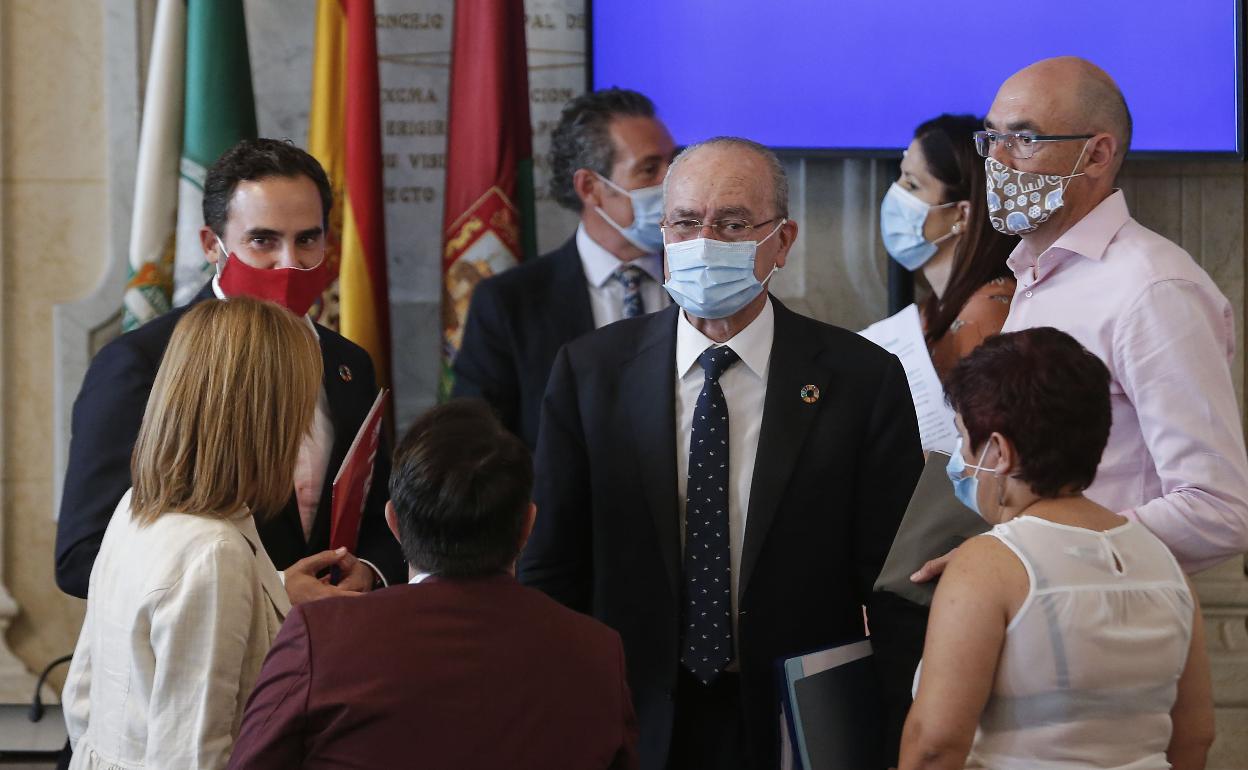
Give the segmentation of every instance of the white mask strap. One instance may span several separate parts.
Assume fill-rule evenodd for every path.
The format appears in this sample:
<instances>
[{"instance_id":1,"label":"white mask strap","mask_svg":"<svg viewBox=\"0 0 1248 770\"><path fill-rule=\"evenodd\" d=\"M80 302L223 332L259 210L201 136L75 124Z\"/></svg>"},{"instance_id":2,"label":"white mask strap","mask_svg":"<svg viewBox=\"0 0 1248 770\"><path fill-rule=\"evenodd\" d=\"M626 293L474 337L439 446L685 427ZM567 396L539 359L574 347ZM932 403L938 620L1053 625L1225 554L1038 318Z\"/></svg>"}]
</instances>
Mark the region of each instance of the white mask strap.
<instances>
[{"instance_id":1,"label":"white mask strap","mask_svg":"<svg viewBox=\"0 0 1248 770\"><path fill-rule=\"evenodd\" d=\"M782 217L770 233L755 245L761 245L771 238L787 221L787 217Z\"/></svg>"},{"instance_id":2,"label":"white mask strap","mask_svg":"<svg viewBox=\"0 0 1248 770\"><path fill-rule=\"evenodd\" d=\"M228 260L229 256L228 250L220 237L214 233L217 244L222 253L222 257L216 261L215 268L216 276L220 276L224 266L224 263Z\"/></svg>"},{"instance_id":3,"label":"white mask strap","mask_svg":"<svg viewBox=\"0 0 1248 770\"><path fill-rule=\"evenodd\" d=\"M1077 159L1071 174L1062 177L1064 183L1062 186L1063 191L1068 184L1070 179L1084 175L1084 171L1075 173L1086 152L1087 146L1091 139L1085 140L1085 141L1085 142Z\"/></svg>"},{"instance_id":4,"label":"white mask strap","mask_svg":"<svg viewBox=\"0 0 1248 770\"><path fill-rule=\"evenodd\" d=\"M971 475L975 478L980 470L986 471L991 471L995 473L995 469L989 469L982 466L985 457L990 445L990 438L985 444L984 448L975 465L968 464L964 466L967 468L972 468L975 472Z\"/></svg>"},{"instance_id":5,"label":"white mask strap","mask_svg":"<svg viewBox=\"0 0 1248 770\"><path fill-rule=\"evenodd\" d=\"M618 192L627 196L630 196L630 191L626 190L610 179L595 171L594 174L603 182Z\"/></svg>"}]
</instances>

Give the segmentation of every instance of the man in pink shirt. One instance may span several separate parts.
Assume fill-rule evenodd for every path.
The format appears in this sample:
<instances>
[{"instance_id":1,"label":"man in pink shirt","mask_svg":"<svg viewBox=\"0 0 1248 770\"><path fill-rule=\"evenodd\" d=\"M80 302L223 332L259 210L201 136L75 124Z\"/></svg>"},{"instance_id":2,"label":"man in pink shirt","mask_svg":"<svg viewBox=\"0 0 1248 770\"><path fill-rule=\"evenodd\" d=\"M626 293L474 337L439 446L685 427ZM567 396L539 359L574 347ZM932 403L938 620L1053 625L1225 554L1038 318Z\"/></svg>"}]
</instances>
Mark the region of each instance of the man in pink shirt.
<instances>
[{"instance_id":1,"label":"man in pink shirt","mask_svg":"<svg viewBox=\"0 0 1248 770\"><path fill-rule=\"evenodd\" d=\"M1104 361L1111 373L1112 430L1094 483L1085 493L1091 499L1145 525L1169 546L1187 572L1199 571L1248 550L1248 461L1229 363L1235 345L1232 305L1185 250L1131 219L1123 193L1113 187L1131 139L1131 118L1120 90L1106 73L1085 60L1066 57L1040 61L1011 76L1000 88L976 141L989 177L988 203L995 228L1022 236L1008 263L1017 277L1017 289L1003 332L1047 325L1067 332ZM943 569L944 557L924 566L912 579L929 579Z\"/></svg>"}]
</instances>

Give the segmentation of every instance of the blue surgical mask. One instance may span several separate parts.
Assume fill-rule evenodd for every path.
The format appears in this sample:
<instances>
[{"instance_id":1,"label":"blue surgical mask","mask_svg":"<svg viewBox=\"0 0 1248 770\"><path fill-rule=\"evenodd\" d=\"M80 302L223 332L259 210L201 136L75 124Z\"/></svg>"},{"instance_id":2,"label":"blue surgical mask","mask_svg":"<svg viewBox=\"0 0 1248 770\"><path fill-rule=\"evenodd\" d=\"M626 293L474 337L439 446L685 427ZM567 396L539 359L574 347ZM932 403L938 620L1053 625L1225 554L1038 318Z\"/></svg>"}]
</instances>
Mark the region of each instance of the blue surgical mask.
<instances>
[{"instance_id":1,"label":"blue surgical mask","mask_svg":"<svg viewBox=\"0 0 1248 770\"><path fill-rule=\"evenodd\" d=\"M959 229L956 224L950 232L934 241L927 241L922 233L929 211L956 205L957 201L931 206L897 184L893 182L883 200L880 213L880 224L883 243L890 256L909 271L916 271L936 254L939 243L955 235Z\"/></svg>"},{"instance_id":2,"label":"blue surgical mask","mask_svg":"<svg viewBox=\"0 0 1248 770\"><path fill-rule=\"evenodd\" d=\"M599 206L594 209L606 222L637 248L648 254L656 254L663 250L663 236L659 224L662 219L663 211L662 207L663 197L662 186L658 185L634 190L626 190L600 174L596 174L604 183L630 198L633 212L633 221L629 226L623 227L616 222Z\"/></svg>"},{"instance_id":3,"label":"blue surgical mask","mask_svg":"<svg viewBox=\"0 0 1248 770\"><path fill-rule=\"evenodd\" d=\"M996 473L995 469L983 467L982 464L988 448L987 441L976 465L966 464L962 454L963 442L960 435L947 465L947 474L953 486L955 495L961 502L984 519L984 515L979 509L977 496L978 488L978 472L982 471ZM964 476L966 469L973 469L974 473L969 476Z\"/></svg>"},{"instance_id":4,"label":"blue surgical mask","mask_svg":"<svg viewBox=\"0 0 1248 770\"><path fill-rule=\"evenodd\" d=\"M763 291L764 285L779 267L775 267L761 283L754 273L754 264L757 247L772 237L787 220L782 218L773 230L761 241L728 242L704 238L699 238L665 245L668 271L670 276L664 287L676 303L691 315L706 319L718 319L731 316L743 308Z\"/></svg>"}]
</instances>

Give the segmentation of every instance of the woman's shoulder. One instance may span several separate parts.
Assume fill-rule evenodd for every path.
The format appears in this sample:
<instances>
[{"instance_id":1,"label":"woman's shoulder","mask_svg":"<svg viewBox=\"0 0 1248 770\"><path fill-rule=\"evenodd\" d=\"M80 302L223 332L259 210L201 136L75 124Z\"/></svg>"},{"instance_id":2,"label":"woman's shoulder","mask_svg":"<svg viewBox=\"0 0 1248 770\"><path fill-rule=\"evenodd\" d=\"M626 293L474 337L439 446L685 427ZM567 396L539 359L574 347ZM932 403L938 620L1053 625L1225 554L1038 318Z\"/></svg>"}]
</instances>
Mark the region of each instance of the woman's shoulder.
<instances>
[{"instance_id":1,"label":"woman's shoulder","mask_svg":"<svg viewBox=\"0 0 1248 770\"><path fill-rule=\"evenodd\" d=\"M941 579L941 583L962 584L974 590L982 590L983 586L991 584L998 586L1020 577L1026 582L1026 568L1016 552L993 531L966 539L955 551Z\"/></svg>"},{"instance_id":2,"label":"woman's shoulder","mask_svg":"<svg viewBox=\"0 0 1248 770\"><path fill-rule=\"evenodd\" d=\"M149 522L140 522L134 519L128 507L116 511L103 542L92 573L92 585L102 580L131 596L157 594L184 581L188 573L235 573L241 576L250 574L248 565L255 562L254 552L246 538L234 523L228 520L184 513L168 512Z\"/></svg>"},{"instance_id":3,"label":"woman's shoulder","mask_svg":"<svg viewBox=\"0 0 1248 770\"><path fill-rule=\"evenodd\" d=\"M1016 283L1013 278L1005 277L998 277L990 280L978 288L971 296L964 307L964 312L971 308L1005 308L1007 312L1015 291Z\"/></svg>"},{"instance_id":4,"label":"woman's shoulder","mask_svg":"<svg viewBox=\"0 0 1248 770\"><path fill-rule=\"evenodd\" d=\"M955 551L946 569L937 584L932 606L934 612L939 608L946 612L950 606L967 602L976 606L998 606L1005 616L1011 619L1029 594L1031 581L1028 568L1017 553L1003 541L990 532L967 539Z\"/></svg>"},{"instance_id":5,"label":"woman's shoulder","mask_svg":"<svg viewBox=\"0 0 1248 770\"><path fill-rule=\"evenodd\" d=\"M965 569L976 570L1019 562L1015 553L1000 536L1000 530L1005 525L997 525L992 530L967 539L955 551L951 566L960 561Z\"/></svg>"},{"instance_id":6,"label":"woman's shoulder","mask_svg":"<svg viewBox=\"0 0 1248 770\"><path fill-rule=\"evenodd\" d=\"M164 561L184 564L210 552L227 559L233 556L250 558L254 552L249 542L235 523L228 519L218 517L179 512L166 512L151 522L143 525L136 524L139 539L143 540L152 554L159 554Z\"/></svg>"},{"instance_id":7,"label":"woman's shoulder","mask_svg":"<svg viewBox=\"0 0 1248 770\"><path fill-rule=\"evenodd\" d=\"M965 327L973 327L981 339L999 333L1009 312L1016 283L1012 279L999 277L991 280L980 287L968 298L950 328L950 332L956 335Z\"/></svg>"}]
</instances>

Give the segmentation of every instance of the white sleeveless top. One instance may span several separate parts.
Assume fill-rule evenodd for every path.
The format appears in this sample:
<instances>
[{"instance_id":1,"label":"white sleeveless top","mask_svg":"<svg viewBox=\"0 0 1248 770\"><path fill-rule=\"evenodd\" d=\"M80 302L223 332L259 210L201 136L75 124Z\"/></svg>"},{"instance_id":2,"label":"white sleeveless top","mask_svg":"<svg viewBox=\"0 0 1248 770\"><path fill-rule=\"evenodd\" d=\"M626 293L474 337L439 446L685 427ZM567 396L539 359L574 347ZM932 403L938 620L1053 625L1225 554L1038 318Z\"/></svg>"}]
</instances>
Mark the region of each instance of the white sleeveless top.
<instances>
[{"instance_id":1,"label":"white sleeveless top","mask_svg":"<svg viewBox=\"0 0 1248 770\"><path fill-rule=\"evenodd\" d=\"M1016 615L1009 624L991 692L966 766L999 770L1050 770L1087 767L1138 770L1171 767L1164 756L1172 730L1170 715L1191 642L1194 604L1182 572L1166 545L1134 521L1102 533L1022 515L987 532L1010 548L1026 567L1031 589Z\"/></svg>"}]
</instances>

